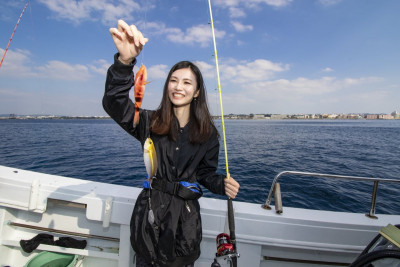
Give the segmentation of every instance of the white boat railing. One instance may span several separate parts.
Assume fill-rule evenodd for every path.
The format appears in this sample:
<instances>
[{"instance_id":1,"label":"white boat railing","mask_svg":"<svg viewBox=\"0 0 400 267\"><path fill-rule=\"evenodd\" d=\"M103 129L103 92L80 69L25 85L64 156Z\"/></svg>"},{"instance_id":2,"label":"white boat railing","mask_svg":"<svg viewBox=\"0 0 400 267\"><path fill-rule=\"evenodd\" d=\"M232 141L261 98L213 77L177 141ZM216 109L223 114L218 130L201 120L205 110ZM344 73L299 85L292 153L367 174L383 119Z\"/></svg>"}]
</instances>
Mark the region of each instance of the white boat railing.
<instances>
[{"instance_id":1,"label":"white boat railing","mask_svg":"<svg viewBox=\"0 0 400 267\"><path fill-rule=\"evenodd\" d=\"M293 175L306 176L336 179L340 179L362 181L373 182L373 188L371 200L371 207L369 213L365 215L372 219L377 219L375 213L376 199L378 188L379 182L394 183L399 183L400 185L400 180L380 178L366 177L351 176L339 175L328 174L307 172L293 171L283 171L276 175L271 186L267 199L265 204L261 206L265 209L271 209L270 204L273 194L275 193L274 199L277 213L281 213L283 212L281 199L280 188L278 181L278 179L285 175Z\"/></svg>"}]
</instances>

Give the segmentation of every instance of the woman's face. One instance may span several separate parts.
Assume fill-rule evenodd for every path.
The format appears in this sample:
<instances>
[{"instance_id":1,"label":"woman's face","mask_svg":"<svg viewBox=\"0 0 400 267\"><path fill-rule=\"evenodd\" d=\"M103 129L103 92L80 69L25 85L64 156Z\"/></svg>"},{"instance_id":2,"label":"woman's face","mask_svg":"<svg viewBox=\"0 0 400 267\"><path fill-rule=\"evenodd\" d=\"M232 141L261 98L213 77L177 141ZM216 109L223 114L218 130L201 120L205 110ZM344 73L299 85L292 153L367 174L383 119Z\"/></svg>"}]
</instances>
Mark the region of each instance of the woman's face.
<instances>
[{"instance_id":1,"label":"woman's face","mask_svg":"<svg viewBox=\"0 0 400 267\"><path fill-rule=\"evenodd\" d=\"M183 68L177 70L173 72L169 80L168 85L168 92L169 98L175 107L181 107L190 105L194 97L196 97L199 95L199 91L197 89L197 83L196 78L194 74L190 68Z\"/></svg>"}]
</instances>

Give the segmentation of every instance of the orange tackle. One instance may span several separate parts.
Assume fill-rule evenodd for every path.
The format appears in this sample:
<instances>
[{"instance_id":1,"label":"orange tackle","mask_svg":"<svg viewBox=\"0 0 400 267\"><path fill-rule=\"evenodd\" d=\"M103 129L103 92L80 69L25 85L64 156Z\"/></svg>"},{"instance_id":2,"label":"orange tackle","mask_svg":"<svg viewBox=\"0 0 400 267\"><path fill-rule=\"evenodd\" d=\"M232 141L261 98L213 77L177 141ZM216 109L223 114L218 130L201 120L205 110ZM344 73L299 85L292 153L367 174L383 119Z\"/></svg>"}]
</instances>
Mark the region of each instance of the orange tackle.
<instances>
[{"instance_id":1,"label":"orange tackle","mask_svg":"<svg viewBox=\"0 0 400 267\"><path fill-rule=\"evenodd\" d=\"M134 88L135 108L134 119L133 126L135 127L139 122L139 111L141 107L142 102L145 90L145 85L149 83L148 81L147 83L147 71L145 65L142 65L136 75L134 83Z\"/></svg>"}]
</instances>

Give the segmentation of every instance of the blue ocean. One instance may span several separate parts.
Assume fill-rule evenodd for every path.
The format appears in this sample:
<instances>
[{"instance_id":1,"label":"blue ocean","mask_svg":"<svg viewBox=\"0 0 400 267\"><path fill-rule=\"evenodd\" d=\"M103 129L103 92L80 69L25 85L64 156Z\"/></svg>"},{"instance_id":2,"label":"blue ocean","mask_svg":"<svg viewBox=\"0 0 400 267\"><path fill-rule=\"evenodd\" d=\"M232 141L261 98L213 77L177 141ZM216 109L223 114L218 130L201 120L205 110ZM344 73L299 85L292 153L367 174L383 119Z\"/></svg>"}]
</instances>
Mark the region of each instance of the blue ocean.
<instances>
[{"instance_id":1,"label":"blue ocean","mask_svg":"<svg viewBox=\"0 0 400 267\"><path fill-rule=\"evenodd\" d=\"M235 201L242 201L263 204L266 199L273 179L280 172L287 170L392 179L400 180L400 120L225 120L229 169L231 174L241 185L239 194ZM101 182L140 187L146 175L140 144L111 120L0 120L0 165L46 173ZM280 179L283 207L293 207L369 213L373 183L298 176L285 176ZM400 184L379 183L376 213L400 214ZM225 159L221 140L219 172L225 173ZM205 197L224 198L213 194L205 190ZM220 121L216 121L217 127L221 130Z\"/></svg>"}]
</instances>

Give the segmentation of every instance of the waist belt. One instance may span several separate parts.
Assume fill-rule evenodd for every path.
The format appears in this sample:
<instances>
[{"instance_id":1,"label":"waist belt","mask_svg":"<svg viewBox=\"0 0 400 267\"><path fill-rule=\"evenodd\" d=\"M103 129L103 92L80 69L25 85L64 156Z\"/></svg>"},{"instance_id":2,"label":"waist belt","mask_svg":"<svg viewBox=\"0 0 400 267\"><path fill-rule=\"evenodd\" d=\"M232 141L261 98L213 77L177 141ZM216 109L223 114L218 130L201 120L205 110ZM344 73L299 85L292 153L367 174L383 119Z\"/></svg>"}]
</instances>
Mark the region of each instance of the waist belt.
<instances>
[{"instance_id":1,"label":"waist belt","mask_svg":"<svg viewBox=\"0 0 400 267\"><path fill-rule=\"evenodd\" d=\"M160 179L153 178L151 182L147 181L143 181L143 187L147 189L151 188L160 191L173 195L178 196L186 200L192 200L200 198L203 194L201 188L196 184L183 181L179 182L170 182L164 179L160 180Z\"/></svg>"}]
</instances>

